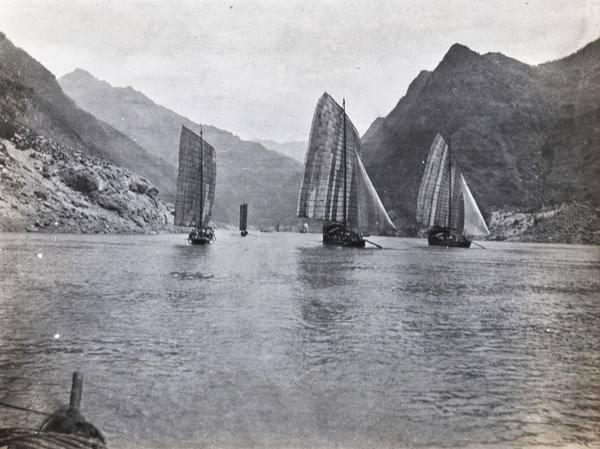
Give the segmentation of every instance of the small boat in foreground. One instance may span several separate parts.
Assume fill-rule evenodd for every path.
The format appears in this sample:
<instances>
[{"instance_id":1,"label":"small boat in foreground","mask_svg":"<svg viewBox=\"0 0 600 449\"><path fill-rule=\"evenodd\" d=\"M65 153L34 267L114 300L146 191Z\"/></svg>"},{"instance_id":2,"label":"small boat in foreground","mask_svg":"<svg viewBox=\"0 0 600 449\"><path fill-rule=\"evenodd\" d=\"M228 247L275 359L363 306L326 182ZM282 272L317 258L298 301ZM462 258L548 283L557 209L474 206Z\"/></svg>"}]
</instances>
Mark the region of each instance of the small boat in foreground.
<instances>
[{"instance_id":1,"label":"small boat in foreground","mask_svg":"<svg viewBox=\"0 0 600 449\"><path fill-rule=\"evenodd\" d=\"M318 102L315 110L305 162L305 169L298 204L298 218L323 220L323 244L350 247L364 247L367 241L363 233L382 233L395 231L395 227L390 219L367 174L361 159L362 149L359 134L345 112L345 103L341 108L329 94L324 93Z\"/></svg>"},{"instance_id":2,"label":"small boat in foreground","mask_svg":"<svg viewBox=\"0 0 600 449\"><path fill-rule=\"evenodd\" d=\"M193 227L188 236L188 241L192 244L207 244L216 241L213 229L209 225L215 192L216 178L216 157L214 148L202 139L202 130L200 136L183 126L180 139L179 162L174 224L178 226Z\"/></svg>"},{"instance_id":3,"label":"small boat in foreground","mask_svg":"<svg viewBox=\"0 0 600 449\"><path fill-rule=\"evenodd\" d=\"M5 449L107 449L106 440L100 431L93 425L87 421L79 411L82 393L83 377L78 371L73 374L73 383L69 406L60 409L47 418L38 430L23 428L12 428L0 429L0 448ZM48 414L16 406L9 406L16 409L46 415ZM9 404L1 404L7 406Z\"/></svg>"},{"instance_id":4,"label":"small boat in foreground","mask_svg":"<svg viewBox=\"0 0 600 449\"><path fill-rule=\"evenodd\" d=\"M417 221L429 227L427 234L429 245L451 247L457 247L470 248L474 236L486 236L490 234L482 215L474 199L458 166L456 159L449 146L439 133L434 140L429 153L417 199Z\"/></svg>"}]
</instances>

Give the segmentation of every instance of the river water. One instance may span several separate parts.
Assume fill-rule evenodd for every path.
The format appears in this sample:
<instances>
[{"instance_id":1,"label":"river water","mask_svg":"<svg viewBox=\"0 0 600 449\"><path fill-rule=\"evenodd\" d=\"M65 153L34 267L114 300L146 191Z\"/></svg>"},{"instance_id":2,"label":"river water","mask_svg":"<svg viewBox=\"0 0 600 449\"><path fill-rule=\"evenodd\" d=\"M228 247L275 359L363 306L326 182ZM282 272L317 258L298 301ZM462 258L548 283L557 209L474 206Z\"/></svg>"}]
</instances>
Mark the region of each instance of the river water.
<instances>
[{"instance_id":1,"label":"river water","mask_svg":"<svg viewBox=\"0 0 600 449\"><path fill-rule=\"evenodd\" d=\"M183 235L143 236L0 234L0 401L49 413L68 401L73 371L84 373L82 414L105 434L110 448L251 448L546 447L600 447L600 247L588 246L482 242L488 248L454 249L428 247L425 240L373 237L383 248L352 249L323 247L318 234L252 233L243 239L234 231L218 230L216 245L188 246ZM43 419L41 415L0 407L0 427L38 427Z\"/></svg>"}]
</instances>

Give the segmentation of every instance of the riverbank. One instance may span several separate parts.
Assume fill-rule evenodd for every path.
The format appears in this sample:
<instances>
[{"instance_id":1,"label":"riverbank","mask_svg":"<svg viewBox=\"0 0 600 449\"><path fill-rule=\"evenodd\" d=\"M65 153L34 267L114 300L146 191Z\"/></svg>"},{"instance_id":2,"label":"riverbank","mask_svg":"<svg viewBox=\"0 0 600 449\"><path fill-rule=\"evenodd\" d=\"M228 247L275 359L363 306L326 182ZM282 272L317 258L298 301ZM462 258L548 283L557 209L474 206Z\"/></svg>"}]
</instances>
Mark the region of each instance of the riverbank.
<instances>
[{"instance_id":1,"label":"riverbank","mask_svg":"<svg viewBox=\"0 0 600 449\"><path fill-rule=\"evenodd\" d=\"M22 128L11 140L0 139L0 231L24 232L103 233L162 233L172 231L173 213L158 197L158 189L143 178L106 161L80 152Z\"/></svg>"}]
</instances>

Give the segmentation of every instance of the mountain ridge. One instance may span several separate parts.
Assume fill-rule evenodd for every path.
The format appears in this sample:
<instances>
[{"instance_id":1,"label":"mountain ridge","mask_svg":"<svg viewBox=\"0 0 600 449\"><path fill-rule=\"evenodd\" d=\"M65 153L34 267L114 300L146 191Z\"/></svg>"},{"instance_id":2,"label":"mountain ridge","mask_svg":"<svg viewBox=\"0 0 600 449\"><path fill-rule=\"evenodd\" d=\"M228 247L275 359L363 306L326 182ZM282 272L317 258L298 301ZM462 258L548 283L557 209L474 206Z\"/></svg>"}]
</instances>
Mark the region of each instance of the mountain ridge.
<instances>
[{"instance_id":1,"label":"mountain ridge","mask_svg":"<svg viewBox=\"0 0 600 449\"><path fill-rule=\"evenodd\" d=\"M213 220L236 224L240 203L249 203L249 225L261 228L273 227L278 223L285 226L294 226L297 220L295 216L295 203L297 199L297 191L287 191L280 188L292 179L297 179L298 189L300 184L301 163L283 154L266 148L258 142L244 141L230 131L222 130L210 125L198 124L163 106L157 104L142 93L130 87L113 87L107 82L98 80L85 70L79 69L60 78L59 82L64 91L81 107L137 142L154 156L165 160L176 168L178 161L179 139L182 125L187 127L198 134L203 133L203 138L216 149L217 161L217 181ZM172 177L169 182L176 183L176 178Z\"/></svg>"},{"instance_id":2,"label":"mountain ridge","mask_svg":"<svg viewBox=\"0 0 600 449\"><path fill-rule=\"evenodd\" d=\"M507 209L540 210L544 207L577 200L598 202L600 168L594 155L600 127L594 104L597 108L600 67L594 59L600 44L595 41L579 51L577 57L572 55L557 61L537 66L531 66L498 53L479 54L460 44L453 45L433 71L420 73L394 108L382 121L378 119L374 131L364 134L365 164L382 199L396 223L408 233L414 233L420 226L415 220L416 198L428 152L435 135L439 132L449 141L478 204L489 219L491 210ZM570 154L568 166L556 166L560 158L549 158L550 154ZM573 148L564 146L569 142L557 142L562 134L570 134L575 144ZM567 169L567 176L555 175Z\"/></svg>"},{"instance_id":3,"label":"mountain ridge","mask_svg":"<svg viewBox=\"0 0 600 449\"><path fill-rule=\"evenodd\" d=\"M174 187L162 181L165 177L172 176L174 169L158 158L153 157L143 148L118 131L97 119L91 114L77 107L74 101L65 95L53 74L24 51L16 47L2 34L0 38L0 79L2 79L4 95L1 112L4 120L16 121L49 138L63 143L79 151L104 159L121 166L127 166L135 172L152 180L159 189L162 195L174 196Z\"/></svg>"}]
</instances>

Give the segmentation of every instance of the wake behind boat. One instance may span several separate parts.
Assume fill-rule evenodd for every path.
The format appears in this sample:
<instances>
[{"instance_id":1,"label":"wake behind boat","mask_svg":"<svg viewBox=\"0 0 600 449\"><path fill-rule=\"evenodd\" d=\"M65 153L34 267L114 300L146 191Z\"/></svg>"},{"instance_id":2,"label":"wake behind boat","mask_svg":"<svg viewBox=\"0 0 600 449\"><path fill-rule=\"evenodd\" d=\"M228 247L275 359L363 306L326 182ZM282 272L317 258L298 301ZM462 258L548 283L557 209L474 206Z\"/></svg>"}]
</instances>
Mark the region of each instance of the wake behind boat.
<instances>
[{"instance_id":1,"label":"wake behind boat","mask_svg":"<svg viewBox=\"0 0 600 449\"><path fill-rule=\"evenodd\" d=\"M324 93L318 102L315 110L305 162L305 169L298 204L298 217L323 220L323 244L351 247L364 247L366 242L363 233L379 233L393 231L395 229L368 176L361 160L362 149L359 134L345 112L345 105L341 108L329 94Z\"/></svg>"},{"instance_id":2,"label":"wake behind boat","mask_svg":"<svg viewBox=\"0 0 600 449\"><path fill-rule=\"evenodd\" d=\"M490 234L482 215L469 189L450 148L441 135L437 134L429 153L417 199L417 221L429 227L427 233L429 245L470 248L474 236L486 236Z\"/></svg>"},{"instance_id":3,"label":"wake behind boat","mask_svg":"<svg viewBox=\"0 0 600 449\"><path fill-rule=\"evenodd\" d=\"M214 201L216 178L216 157L214 148L202 139L202 130L199 136L183 125L180 138L179 167L177 185L177 194L175 206L175 217L174 224L178 226L194 227L188 236L188 241L192 244L207 244L216 241L213 229L209 225L212 207Z\"/></svg>"}]
</instances>

